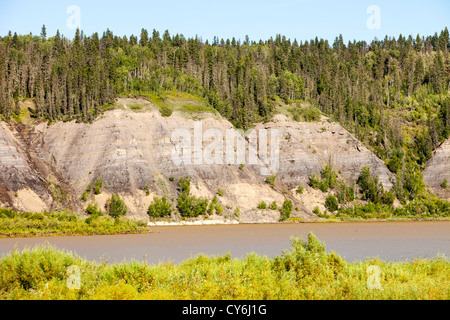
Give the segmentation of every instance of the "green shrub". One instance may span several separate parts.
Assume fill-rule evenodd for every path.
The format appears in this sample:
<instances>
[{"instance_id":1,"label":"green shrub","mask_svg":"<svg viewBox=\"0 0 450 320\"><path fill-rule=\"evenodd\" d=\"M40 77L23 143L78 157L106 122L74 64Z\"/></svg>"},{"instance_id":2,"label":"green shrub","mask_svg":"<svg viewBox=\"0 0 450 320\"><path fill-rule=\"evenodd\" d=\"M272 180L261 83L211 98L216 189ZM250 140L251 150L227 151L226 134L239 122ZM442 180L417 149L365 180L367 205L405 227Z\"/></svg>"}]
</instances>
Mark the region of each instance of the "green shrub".
<instances>
[{"instance_id":1,"label":"green shrub","mask_svg":"<svg viewBox=\"0 0 450 320\"><path fill-rule=\"evenodd\" d=\"M85 211L88 214L92 216L102 216L103 214L103 213L99 208L97 203L93 204L89 204Z\"/></svg>"},{"instance_id":2,"label":"green shrub","mask_svg":"<svg viewBox=\"0 0 450 320\"><path fill-rule=\"evenodd\" d=\"M441 187L445 189L448 187L447 183L447 179L444 179L442 183L441 182Z\"/></svg>"},{"instance_id":3,"label":"green shrub","mask_svg":"<svg viewBox=\"0 0 450 320\"><path fill-rule=\"evenodd\" d=\"M98 179L95 181L94 188L94 194L97 195L101 194L102 193L103 181L102 179Z\"/></svg>"},{"instance_id":4,"label":"green shrub","mask_svg":"<svg viewBox=\"0 0 450 320\"><path fill-rule=\"evenodd\" d=\"M81 199L84 203L85 202L87 201L88 193L86 190L85 192L83 192Z\"/></svg>"},{"instance_id":5,"label":"green shrub","mask_svg":"<svg viewBox=\"0 0 450 320\"><path fill-rule=\"evenodd\" d=\"M217 196L214 196L209 205L207 211L208 215L212 215L214 212L216 205L218 202Z\"/></svg>"},{"instance_id":6,"label":"green shrub","mask_svg":"<svg viewBox=\"0 0 450 320\"><path fill-rule=\"evenodd\" d=\"M117 219L121 216L122 216L126 215L127 211L127 207L124 202L120 199L119 195L115 194L113 194L111 198L108 200L107 205L107 211L110 216Z\"/></svg>"},{"instance_id":7,"label":"green shrub","mask_svg":"<svg viewBox=\"0 0 450 320\"><path fill-rule=\"evenodd\" d=\"M0 292L2 300L51 300L55 299L72 300L177 300L233 300L246 299L250 296L256 300L387 300L391 299L412 300L419 298L426 300L448 300L448 286L447 282L450 263L445 257L390 263L377 259L369 259L359 262L348 262L332 251L327 250L326 246L312 234L308 234L307 239L292 239L290 249L284 250L281 255L271 258L250 254L243 258L233 259L230 254L216 257L212 256L200 255L176 264L164 264L150 265L145 262L135 261L117 264L100 262L89 262L69 252L58 250L52 247L39 247L21 251L15 250L0 259ZM368 268L371 264L379 266L382 272L381 282L382 290L369 290L367 286ZM67 288L68 268L75 265L81 268L81 290L71 290Z\"/></svg>"},{"instance_id":8,"label":"green shrub","mask_svg":"<svg viewBox=\"0 0 450 320\"><path fill-rule=\"evenodd\" d=\"M16 217L18 213L16 211L9 209L4 208L0 208L0 218L14 218Z\"/></svg>"},{"instance_id":9,"label":"green shrub","mask_svg":"<svg viewBox=\"0 0 450 320\"><path fill-rule=\"evenodd\" d=\"M270 204L269 209L273 210L277 210L278 208L278 206L275 200L274 202Z\"/></svg>"},{"instance_id":10,"label":"green shrub","mask_svg":"<svg viewBox=\"0 0 450 320\"><path fill-rule=\"evenodd\" d=\"M339 181L335 191L337 191L336 196L338 200L339 203L344 204L345 204L354 200L354 197L355 193L353 189L353 188L347 186L344 182L340 181Z\"/></svg>"},{"instance_id":11,"label":"green shrub","mask_svg":"<svg viewBox=\"0 0 450 320\"><path fill-rule=\"evenodd\" d=\"M333 170L331 165L330 164L326 165L325 165L320 174L320 177L317 175L313 173L311 174L309 184L312 188L321 190L322 192L326 192L330 189L334 189L336 186L338 182L338 174Z\"/></svg>"},{"instance_id":12,"label":"green shrub","mask_svg":"<svg viewBox=\"0 0 450 320\"><path fill-rule=\"evenodd\" d=\"M450 202L433 196L422 197L422 196L401 207L394 210L394 216L420 217L448 217L450 214Z\"/></svg>"},{"instance_id":13,"label":"green shrub","mask_svg":"<svg viewBox=\"0 0 450 320\"><path fill-rule=\"evenodd\" d=\"M321 173L322 180L325 180L328 187L332 189L335 188L336 185L338 181L337 178L338 178L338 174L333 170L331 165L329 163L327 166L326 164Z\"/></svg>"},{"instance_id":14,"label":"green shrub","mask_svg":"<svg viewBox=\"0 0 450 320\"><path fill-rule=\"evenodd\" d=\"M280 218L282 221L287 219L290 218L291 212L292 214L293 205L292 201L287 199L286 199L283 204L280 210L281 216Z\"/></svg>"},{"instance_id":15,"label":"green shrub","mask_svg":"<svg viewBox=\"0 0 450 320\"><path fill-rule=\"evenodd\" d=\"M189 195L190 189L191 180L190 177L186 176L180 178L177 185L178 185L179 189L182 193L188 193Z\"/></svg>"},{"instance_id":16,"label":"green shrub","mask_svg":"<svg viewBox=\"0 0 450 320\"><path fill-rule=\"evenodd\" d=\"M270 175L272 176L267 177L265 181L265 183L269 184L269 185L273 186L275 185L276 177L275 175Z\"/></svg>"},{"instance_id":17,"label":"green shrub","mask_svg":"<svg viewBox=\"0 0 450 320\"><path fill-rule=\"evenodd\" d=\"M221 197L223 197L224 193L225 192L221 189L220 188L217 192L217 194Z\"/></svg>"},{"instance_id":18,"label":"green shrub","mask_svg":"<svg viewBox=\"0 0 450 320\"><path fill-rule=\"evenodd\" d=\"M86 202L89 194L92 192L92 186L90 185L89 184L86 190L82 195L81 200L84 202ZM100 185L100 189L101 191L101 187Z\"/></svg>"},{"instance_id":19,"label":"green shrub","mask_svg":"<svg viewBox=\"0 0 450 320\"><path fill-rule=\"evenodd\" d=\"M173 112L173 110L167 106L165 105L161 105L159 108L159 110L162 116L164 117L168 117L172 116Z\"/></svg>"},{"instance_id":20,"label":"green shrub","mask_svg":"<svg viewBox=\"0 0 450 320\"><path fill-rule=\"evenodd\" d=\"M310 176L309 183L310 186L315 189L319 189L320 183L320 178L314 173L313 172Z\"/></svg>"},{"instance_id":21,"label":"green shrub","mask_svg":"<svg viewBox=\"0 0 450 320\"><path fill-rule=\"evenodd\" d=\"M0 261L0 287L4 290L37 290L40 283L58 280L61 281L65 280L67 268L81 262L80 260L67 252L63 251L57 251L56 248L50 248L41 246L33 249L24 249L21 253L17 249L11 253Z\"/></svg>"},{"instance_id":22,"label":"green shrub","mask_svg":"<svg viewBox=\"0 0 450 320\"><path fill-rule=\"evenodd\" d=\"M211 206L208 210L208 200L204 198L197 198L193 196L190 196L190 187L191 179L187 176L186 176L179 179L178 184L179 189L181 193L177 200L177 208L180 213L182 217L196 217L212 212Z\"/></svg>"},{"instance_id":23,"label":"green shrub","mask_svg":"<svg viewBox=\"0 0 450 320\"><path fill-rule=\"evenodd\" d=\"M267 204L263 201L262 202L258 204L257 208L261 210L265 210L267 208Z\"/></svg>"},{"instance_id":24,"label":"green shrub","mask_svg":"<svg viewBox=\"0 0 450 320\"><path fill-rule=\"evenodd\" d=\"M329 195L326 199L325 205L327 209L331 212L337 211L339 207L338 202L335 196L331 195Z\"/></svg>"},{"instance_id":25,"label":"green shrub","mask_svg":"<svg viewBox=\"0 0 450 320\"><path fill-rule=\"evenodd\" d=\"M319 190L321 190L323 192L327 192L330 187L327 181L328 180L322 179L319 184Z\"/></svg>"},{"instance_id":26,"label":"green shrub","mask_svg":"<svg viewBox=\"0 0 450 320\"><path fill-rule=\"evenodd\" d=\"M153 218L157 218L171 216L172 212L173 212L172 205L169 201L168 203L166 196L164 196L160 199L161 198L155 198L153 202L150 205L147 212L148 215Z\"/></svg>"},{"instance_id":27,"label":"green shrub","mask_svg":"<svg viewBox=\"0 0 450 320\"><path fill-rule=\"evenodd\" d=\"M305 107L300 107L295 110L298 110L298 115L297 113L293 113L294 120L296 121L300 121L302 120L308 122L312 122L319 121L320 119L320 111L316 108L313 106L309 105Z\"/></svg>"},{"instance_id":28,"label":"green shrub","mask_svg":"<svg viewBox=\"0 0 450 320\"><path fill-rule=\"evenodd\" d=\"M218 203L215 207L216 214L219 215L223 215L224 211L223 207L219 204Z\"/></svg>"},{"instance_id":29,"label":"green shrub","mask_svg":"<svg viewBox=\"0 0 450 320\"><path fill-rule=\"evenodd\" d=\"M301 185L299 185L296 191L297 194L302 194L304 190L303 186Z\"/></svg>"},{"instance_id":30,"label":"green shrub","mask_svg":"<svg viewBox=\"0 0 450 320\"><path fill-rule=\"evenodd\" d=\"M378 176L372 177L370 173L370 169L366 167L363 167L357 181L357 185L358 184L362 190L363 194L363 199L378 204L382 203L385 204L392 205L395 199L395 194L388 192L384 190L383 186L379 180Z\"/></svg>"},{"instance_id":31,"label":"green shrub","mask_svg":"<svg viewBox=\"0 0 450 320\"><path fill-rule=\"evenodd\" d=\"M182 193L178 198L177 203L177 208L180 213L182 217L197 217L204 214L208 213L208 200L204 198L197 198L186 193Z\"/></svg>"}]
</instances>

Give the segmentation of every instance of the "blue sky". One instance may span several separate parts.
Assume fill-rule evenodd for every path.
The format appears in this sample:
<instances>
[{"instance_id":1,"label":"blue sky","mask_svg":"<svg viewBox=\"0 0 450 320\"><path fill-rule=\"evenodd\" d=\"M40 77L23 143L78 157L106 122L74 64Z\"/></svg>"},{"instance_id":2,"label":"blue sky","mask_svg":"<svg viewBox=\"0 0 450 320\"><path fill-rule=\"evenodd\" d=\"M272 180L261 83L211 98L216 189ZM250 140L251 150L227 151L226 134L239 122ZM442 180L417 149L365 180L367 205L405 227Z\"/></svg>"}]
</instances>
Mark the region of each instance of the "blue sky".
<instances>
[{"instance_id":1,"label":"blue sky","mask_svg":"<svg viewBox=\"0 0 450 320\"><path fill-rule=\"evenodd\" d=\"M118 35L139 35L142 28L148 29L150 33L154 28L162 34L167 28L173 34L179 33L187 37L199 36L204 40L212 40L214 36L225 39L234 37L243 40L247 34L253 40L267 39L278 34L300 41L309 40L316 37L326 39L331 42L341 33L345 41L362 40L370 41L376 37L382 40L385 36L412 35L432 35L446 27L450 27L450 0L430 0L426 1L410 0L387 1L383 0L346 0L342 1L296 0L269 1L263 0L229 0L225 1L209 0L161 0L157 1L115 0L106 1L102 0L0 0L0 35L6 35L10 30L19 34L40 34L41 27L45 23L48 36L55 36L57 28L66 37L73 37L74 29L68 28L67 21L71 16L67 11L68 6L75 5L80 9L80 21L82 30L88 35L98 31L100 35L108 28ZM368 18L372 20L374 12L366 12L372 4L380 9L378 29L370 29L367 25Z\"/></svg>"}]
</instances>

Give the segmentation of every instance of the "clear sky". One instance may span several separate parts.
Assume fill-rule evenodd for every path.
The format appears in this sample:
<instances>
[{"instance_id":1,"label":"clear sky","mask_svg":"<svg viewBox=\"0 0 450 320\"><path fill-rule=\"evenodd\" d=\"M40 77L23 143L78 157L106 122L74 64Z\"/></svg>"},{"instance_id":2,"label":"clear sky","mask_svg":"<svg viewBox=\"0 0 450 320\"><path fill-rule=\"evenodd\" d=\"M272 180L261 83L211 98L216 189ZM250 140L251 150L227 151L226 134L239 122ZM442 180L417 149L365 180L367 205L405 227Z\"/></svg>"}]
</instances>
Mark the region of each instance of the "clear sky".
<instances>
[{"instance_id":1,"label":"clear sky","mask_svg":"<svg viewBox=\"0 0 450 320\"><path fill-rule=\"evenodd\" d=\"M14 0L0 0L0 35L4 36L10 30L19 34L40 34L42 24L46 25L48 37L55 35L58 28L64 36L72 38L75 31L74 25L79 22L82 29L87 36L97 31L100 35L108 28L119 36L140 35L141 28L145 28L151 33L154 28L162 34L167 28L171 35L178 33L188 37L198 36L205 40L212 40L214 36L225 39L234 37L243 40L247 34L251 40L266 40L277 34L281 34L292 40L305 41L316 37L326 39L331 42L341 33L345 41L382 39L386 36L395 37L413 35L432 35L450 25L450 0L444 0L342 0L285 0L277 1L255 0L229 0L225 1L211 0L119 0ZM72 5L78 10L67 12Z\"/></svg>"}]
</instances>

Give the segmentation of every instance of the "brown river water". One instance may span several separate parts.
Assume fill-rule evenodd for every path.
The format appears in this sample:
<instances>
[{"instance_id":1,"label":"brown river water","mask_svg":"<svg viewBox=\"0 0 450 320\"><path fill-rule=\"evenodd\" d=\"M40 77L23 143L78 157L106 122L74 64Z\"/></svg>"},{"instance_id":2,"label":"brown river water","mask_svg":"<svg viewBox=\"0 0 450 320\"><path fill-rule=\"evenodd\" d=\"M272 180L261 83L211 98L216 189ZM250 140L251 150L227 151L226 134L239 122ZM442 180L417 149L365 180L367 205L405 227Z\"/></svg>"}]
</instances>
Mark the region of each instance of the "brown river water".
<instances>
[{"instance_id":1,"label":"brown river water","mask_svg":"<svg viewBox=\"0 0 450 320\"><path fill-rule=\"evenodd\" d=\"M16 248L20 250L46 244L75 253L81 257L91 261L106 261L112 263L136 260L156 264L160 262L170 262L177 263L200 254L219 255L231 254L233 258L242 258L253 252L270 258L281 255L284 249L290 249L290 237L299 237L306 239L309 232L313 232L321 241L325 242L328 251L334 251L350 262L363 261L374 256L387 261L411 261L417 258L435 258L439 254L450 258L450 221L431 221L429 222L360 222L338 223L274 224L244 225L193 226L165 227L152 227L151 233L136 235L68 237L46 238L26 238L0 239L0 256L9 253Z\"/></svg>"}]
</instances>

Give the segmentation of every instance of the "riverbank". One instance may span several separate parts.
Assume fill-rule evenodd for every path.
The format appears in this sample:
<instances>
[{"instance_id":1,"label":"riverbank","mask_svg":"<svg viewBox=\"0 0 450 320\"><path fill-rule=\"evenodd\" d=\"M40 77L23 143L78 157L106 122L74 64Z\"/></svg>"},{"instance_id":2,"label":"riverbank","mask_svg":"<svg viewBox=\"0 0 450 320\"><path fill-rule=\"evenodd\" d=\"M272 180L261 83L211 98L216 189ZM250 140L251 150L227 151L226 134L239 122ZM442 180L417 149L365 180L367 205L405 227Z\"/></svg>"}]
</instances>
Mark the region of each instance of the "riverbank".
<instances>
[{"instance_id":1,"label":"riverbank","mask_svg":"<svg viewBox=\"0 0 450 320\"><path fill-rule=\"evenodd\" d=\"M11 253L0 259L0 300L50 300L54 299L75 300L200 300L303 300L336 300L449 300L450 261L442 256L432 259L390 263L377 259L372 259L356 263L347 262L334 252L327 253L325 245L310 233L307 241L299 239L293 240L291 250L273 258L262 257L253 253L242 259L232 259L231 255L215 256L202 255L186 260L177 266L170 263L151 265L135 261L121 264L110 264L90 262L66 251L60 251L50 247L43 247ZM76 273L68 273L69 267Z\"/></svg>"},{"instance_id":2,"label":"riverbank","mask_svg":"<svg viewBox=\"0 0 450 320\"><path fill-rule=\"evenodd\" d=\"M8 209L0 209L0 238L29 237L53 237L64 236L107 235L112 235L144 233L149 231L144 221L136 221L124 218L119 218L115 219L109 216L81 217L70 212L48 213L31 213L27 212L23 213L19 213Z\"/></svg>"},{"instance_id":3,"label":"riverbank","mask_svg":"<svg viewBox=\"0 0 450 320\"><path fill-rule=\"evenodd\" d=\"M0 209L0 238L43 237L80 236L113 235L135 234L150 233L157 227L195 226L246 225L312 223L371 222L393 222L397 221L401 222L416 221L450 221L450 217L434 216L435 217L406 216L383 218L344 217L322 218L307 220L299 218L292 218L282 221L263 220L257 221L240 221L236 219L189 219L177 221L171 221L166 219L145 221L145 220L138 221L122 217L119 219L114 219L108 216L92 217L94 216L81 217L70 212L48 213L20 213L7 209Z\"/></svg>"}]
</instances>

